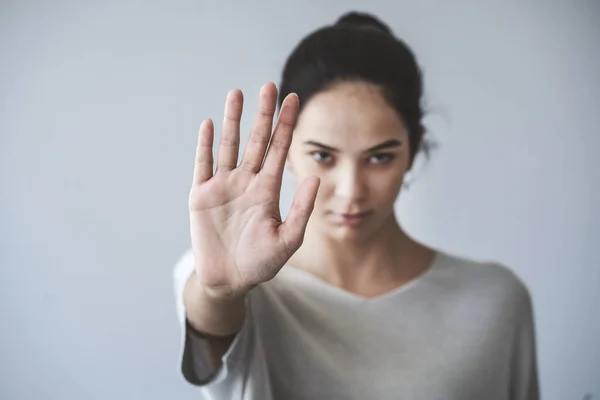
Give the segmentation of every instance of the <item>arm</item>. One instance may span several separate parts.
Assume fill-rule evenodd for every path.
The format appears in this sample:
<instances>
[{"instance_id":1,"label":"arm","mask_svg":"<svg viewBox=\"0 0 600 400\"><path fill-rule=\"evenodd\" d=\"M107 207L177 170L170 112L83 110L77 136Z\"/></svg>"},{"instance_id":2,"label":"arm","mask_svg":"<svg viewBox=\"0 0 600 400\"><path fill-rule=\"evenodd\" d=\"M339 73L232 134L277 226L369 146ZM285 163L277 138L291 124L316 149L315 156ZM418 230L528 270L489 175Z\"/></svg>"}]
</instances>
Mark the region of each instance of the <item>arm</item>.
<instances>
[{"instance_id":1,"label":"arm","mask_svg":"<svg viewBox=\"0 0 600 400\"><path fill-rule=\"evenodd\" d=\"M221 366L222 358L229 348L235 337L243 325L245 317L245 305L246 295L232 298L222 298L210 295L208 291L203 289L196 278L194 271L186 282L183 293L183 299L186 318L186 329L189 335L191 351L187 353L191 356L190 360L198 380L204 380L215 374Z\"/></svg>"},{"instance_id":2,"label":"arm","mask_svg":"<svg viewBox=\"0 0 600 400\"><path fill-rule=\"evenodd\" d=\"M192 312L187 311L184 297L193 293L193 289L186 294L186 286L194 286L190 280L194 273L194 257L192 251L188 251L177 263L174 269L174 282L178 317L181 329L180 365L182 374L186 381L198 387L201 394L207 398L241 400L241 396L250 386L259 393L264 394L261 400L272 400L268 371L263 344L260 340L252 310L253 296L259 287L247 293L245 300L244 316L240 329L233 328L236 333L222 337L211 337L193 327L190 320ZM223 324L218 325L222 328L230 322L227 321ZM199 305L192 301L192 308Z\"/></svg>"},{"instance_id":3,"label":"arm","mask_svg":"<svg viewBox=\"0 0 600 400\"><path fill-rule=\"evenodd\" d=\"M245 308L237 309L235 303L230 305L217 303L215 308L210 304L204 304L204 298L197 293L197 287L195 278L194 257L192 251L188 251L178 261L174 269L174 281L178 319L182 330L181 349L181 370L186 380L194 385L203 385L210 382L221 368L224 355L228 352L246 320ZM241 321L232 323L240 313L242 317Z\"/></svg>"},{"instance_id":4,"label":"arm","mask_svg":"<svg viewBox=\"0 0 600 400\"><path fill-rule=\"evenodd\" d=\"M511 400L537 400L540 398L538 377L535 332L532 303L530 295L526 288L524 288L515 330L512 372Z\"/></svg>"},{"instance_id":5,"label":"arm","mask_svg":"<svg viewBox=\"0 0 600 400\"><path fill-rule=\"evenodd\" d=\"M252 296L249 291L261 283L271 280L302 243L307 224L315 202L319 181L316 177L308 178L298 187L291 210L286 220L282 221L279 206L282 176L299 108L299 97L295 94L287 95L281 106L275 129L272 129L278 94L276 86L270 83L263 86L259 95L259 111L241 162L238 162L243 96L240 90L230 91L226 101L223 126L216 163L213 157L214 125L211 119L205 120L199 128L192 186L189 193L190 229L192 249L188 263L177 281L178 304L180 323L184 330L182 371L187 380L195 384L211 383L199 378L213 375L218 368L232 381L213 389L231 392L235 385L244 386L249 377L239 371L252 371L256 374L263 372L267 366L260 357L251 357L258 341L252 326L252 314L246 307ZM227 367L229 363L245 365L229 376ZM228 359L232 352L238 363Z\"/></svg>"}]
</instances>

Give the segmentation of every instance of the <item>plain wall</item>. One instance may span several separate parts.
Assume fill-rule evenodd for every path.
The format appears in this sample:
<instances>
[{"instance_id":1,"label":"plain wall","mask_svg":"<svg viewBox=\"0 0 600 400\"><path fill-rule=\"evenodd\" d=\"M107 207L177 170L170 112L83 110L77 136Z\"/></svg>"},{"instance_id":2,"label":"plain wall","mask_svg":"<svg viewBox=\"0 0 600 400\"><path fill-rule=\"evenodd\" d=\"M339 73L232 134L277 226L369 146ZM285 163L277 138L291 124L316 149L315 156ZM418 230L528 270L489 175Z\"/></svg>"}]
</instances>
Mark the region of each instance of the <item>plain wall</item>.
<instances>
[{"instance_id":1,"label":"plain wall","mask_svg":"<svg viewBox=\"0 0 600 400\"><path fill-rule=\"evenodd\" d=\"M534 301L543 399L551 400L580 399L589 393L600 399L600 162L596 156L600 147L600 3L596 1L505 2L443 1L206 1L0 2L0 399L194 399L195 390L179 377L179 329L175 315L171 275L174 262L189 246L187 203L198 124L208 116L220 123L226 91L237 86L246 93L244 136L248 131L259 87L269 79L278 82L284 59L301 37L352 9L374 12L412 46L425 73L428 115L426 122L439 146L432 158L416 175L416 182L397 204L402 224L417 238L455 254L499 261L511 267L529 285ZM293 194L293 184L287 176L281 203L286 213Z\"/></svg>"}]
</instances>

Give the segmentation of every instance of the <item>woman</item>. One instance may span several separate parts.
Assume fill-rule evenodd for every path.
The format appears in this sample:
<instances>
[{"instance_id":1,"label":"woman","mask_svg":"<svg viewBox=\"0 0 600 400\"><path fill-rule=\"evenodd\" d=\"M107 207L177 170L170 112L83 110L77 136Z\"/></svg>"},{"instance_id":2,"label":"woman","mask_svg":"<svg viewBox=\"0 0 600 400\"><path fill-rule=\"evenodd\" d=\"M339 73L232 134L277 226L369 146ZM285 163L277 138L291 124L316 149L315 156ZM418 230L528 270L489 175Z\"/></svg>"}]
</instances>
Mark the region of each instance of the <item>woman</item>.
<instances>
[{"instance_id":1,"label":"woman","mask_svg":"<svg viewBox=\"0 0 600 400\"><path fill-rule=\"evenodd\" d=\"M285 64L279 95L273 83L264 85L259 96L259 109L242 159L238 164L239 130L243 99L240 91L229 92L215 170L212 155L214 128L209 119L200 127L193 183L189 198L192 250L179 261L175 271L178 311L183 330L182 371L188 382L199 386L206 399L538 399L538 392L531 304L527 288L504 266L458 258L415 241L402 228L394 216L394 204L417 153L424 149L421 102L423 81L412 51L376 18L365 14L349 13L335 24L308 35L295 49ZM279 211L279 197L284 166L300 182L289 216L282 222ZM275 129L270 135L278 96L280 110Z\"/></svg>"}]
</instances>

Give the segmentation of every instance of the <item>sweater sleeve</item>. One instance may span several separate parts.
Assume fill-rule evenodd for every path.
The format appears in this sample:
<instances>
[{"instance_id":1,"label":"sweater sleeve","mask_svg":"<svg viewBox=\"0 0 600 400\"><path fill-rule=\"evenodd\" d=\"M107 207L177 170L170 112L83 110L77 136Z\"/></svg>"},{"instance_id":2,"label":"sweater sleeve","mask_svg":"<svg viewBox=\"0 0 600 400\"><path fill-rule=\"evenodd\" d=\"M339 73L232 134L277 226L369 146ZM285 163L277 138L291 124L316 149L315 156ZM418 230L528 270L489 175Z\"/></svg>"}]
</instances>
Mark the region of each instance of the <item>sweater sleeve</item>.
<instances>
[{"instance_id":1,"label":"sweater sleeve","mask_svg":"<svg viewBox=\"0 0 600 400\"><path fill-rule=\"evenodd\" d=\"M513 345L512 371L511 380L510 400L539 400L539 390L536 349L534 321L531 297L526 287L523 285L519 304L518 315L516 319L515 333Z\"/></svg>"},{"instance_id":2,"label":"sweater sleeve","mask_svg":"<svg viewBox=\"0 0 600 400\"><path fill-rule=\"evenodd\" d=\"M271 396L267 370L262 342L258 338L258 331L252 313L252 291L246 298L246 317L242 328L235 337L229 348L222 358L222 365L218 371L213 371L210 366L208 345L201 336L195 335L188 325L183 300L183 290L187 281L193 272L193 254L190 250L179 259L174 270L174 284L175 288L177 313L181 330L180 349L180 355L179 359L182 375L187 382L198 387L205 399L210 400L251 400L253 394L260 393L261 399L270 400Z\"/></svg>"}]
</instances>

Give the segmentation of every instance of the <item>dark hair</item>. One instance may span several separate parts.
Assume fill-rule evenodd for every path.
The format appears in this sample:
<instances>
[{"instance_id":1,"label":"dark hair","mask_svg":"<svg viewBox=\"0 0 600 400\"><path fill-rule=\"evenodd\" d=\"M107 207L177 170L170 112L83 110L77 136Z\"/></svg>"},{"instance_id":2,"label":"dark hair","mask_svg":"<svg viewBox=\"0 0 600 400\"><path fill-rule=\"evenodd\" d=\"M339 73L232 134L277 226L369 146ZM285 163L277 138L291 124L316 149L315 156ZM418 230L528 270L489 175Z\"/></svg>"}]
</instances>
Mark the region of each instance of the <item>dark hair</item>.
<instances>
[{"instance_id":1,"label":"dark hair","mask_svg":"<svg viewBox=\"0 0 600 400\"><path fill-rule=\"evenodd\" d=\"M355 12L351 12L341 16L334 25L323 27L303 38L287 59L283 70L278 102L279 108L287 94L294 92L300 97L300 110L313 95L343 81L364 81L378 85L389 104L400 114L408 129L410 144L411 164L420 148L427 154L430 146L423 139L424 129L421 122L423 115L421 100L423 90L421 72L414 55L408 46L401 40L396 38L388 26L372 15Z\"/></svg>"}]
</instances>

